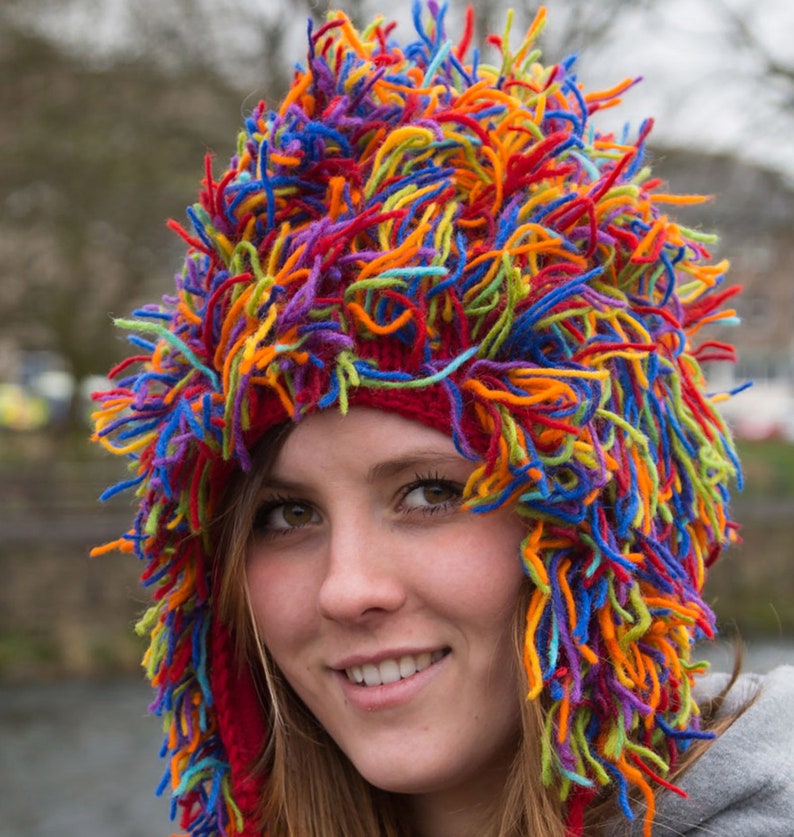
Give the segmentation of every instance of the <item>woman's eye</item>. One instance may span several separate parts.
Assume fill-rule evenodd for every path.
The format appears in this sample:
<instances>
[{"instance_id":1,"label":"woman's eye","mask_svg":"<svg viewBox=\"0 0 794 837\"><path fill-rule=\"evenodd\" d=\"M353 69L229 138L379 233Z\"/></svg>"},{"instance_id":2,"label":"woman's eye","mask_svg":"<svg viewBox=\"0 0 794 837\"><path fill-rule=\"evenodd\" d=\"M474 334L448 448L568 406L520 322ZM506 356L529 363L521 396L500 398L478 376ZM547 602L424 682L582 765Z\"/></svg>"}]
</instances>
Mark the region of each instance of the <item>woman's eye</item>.
<instances>
[{"instance_id":1,"label":"woman's eye","mask_svg":"<svg viewBox=\"0 0 794 837\"><path fill-rule=\"evenodd\" d=\"M315 509L309 504L293 501L285 501L266 505L257 512L254 521L254 531L259 533L278 532L286 532L303 527L316 522L319 518Z\"/></svg>"},{"instance_id":2,"label":"woman's eye","mask_svg":"<svg viewBox=\"0 0 794 837\"><path fill-rule=\"evenodd\" d=\"M409 487L401 502L402 506L408 509L422 509L429 510L447 507L452 504L457 505L461 498L462 492L458 486L444 481L422 481Z\"/></svg>"}]
</instances>

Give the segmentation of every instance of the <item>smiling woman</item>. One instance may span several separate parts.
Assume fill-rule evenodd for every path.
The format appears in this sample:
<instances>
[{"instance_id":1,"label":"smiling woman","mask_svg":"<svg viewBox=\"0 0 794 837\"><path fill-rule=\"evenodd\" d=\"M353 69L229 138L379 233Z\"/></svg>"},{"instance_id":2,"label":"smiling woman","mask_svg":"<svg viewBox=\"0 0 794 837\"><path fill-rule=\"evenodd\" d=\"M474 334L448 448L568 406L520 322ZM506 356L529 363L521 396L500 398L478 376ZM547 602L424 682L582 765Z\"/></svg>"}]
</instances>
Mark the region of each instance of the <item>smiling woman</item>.
<instances>
[{"instance_id":1,"label":"smiling woman","mask_svg":"<svg viewBox=\"0 0 794 837\"><path fill-rule=\"evenodd\" d=\"M250 479L261 484L251 537L244 544L229 544L225 569L228 589L240 592L240 560L244 560L253 623L267 653L294 693L365 781L380 789L407 795L420 833L457 833L448 822L442 832L430 825L442 810L474 828L488 811L495 789L504 785L519 737L518 670L513 627L520 590L527 580L515 558L527 527L511 508L478 516L465 511L461 502L475 464L458 454L448 435L402 416L354 406L345 416L330 411L310 416L289 434L267 473L252 469ZM275 732L276 760L289 764L288 729ZM283 702L274 692L273 706Z\"/></svg>"},{"instance_id":2,"label":"smiling woman","mask_svg":"<svg viewBox=\"0 0 794 837\"><path fill-rule=\"evenodd\" d=\"M258 106L247 120L230 167L216 180L208 163L200 203L189 210L188 254L174 295L122 322L141 352L115 369L117 387L99 396L96 439L133 460L140 508L132 529L114 545L141 557L155 601L140 626L152 634L146 664L165 720L172 792L190 835L329 837L519 837L713 832L723 835L789 834L793 807L791 747L754 757L745 744L771 727L794 730L790 670L756 681L710 680L692 654L694 641L715 634L714 616L702 596L706 570L736 536L727 509L729 484L739 472L733 444L706 388L699 361L732 358L729 345L696 339L703 325L725 318L724 264L711 263L706 236L683 229L661 209L682 200L663 192L643 161L647 123L634 141L597 134L587 120L626 88L587 94L565 64L543 67L533 46L545 13L541 12L515 54L504 34L494 66L469 55L471 25L456 46L444 34L444 9L431 2L415 12L418 40L402 46L382 19L360 33L339 13L310 37L308 58L278 110Z\"/></svg>"}]
</instances>

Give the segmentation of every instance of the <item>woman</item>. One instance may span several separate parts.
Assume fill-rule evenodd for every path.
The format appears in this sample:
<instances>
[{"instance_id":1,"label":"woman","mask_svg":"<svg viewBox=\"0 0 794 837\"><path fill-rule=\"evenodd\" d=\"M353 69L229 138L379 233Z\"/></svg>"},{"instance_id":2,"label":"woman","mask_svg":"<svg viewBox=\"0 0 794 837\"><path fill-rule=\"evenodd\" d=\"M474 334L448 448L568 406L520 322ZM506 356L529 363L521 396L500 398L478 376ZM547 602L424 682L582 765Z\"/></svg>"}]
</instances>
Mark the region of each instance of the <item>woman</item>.
<instances>
[{"instance_id":1,"label":"woman","mask_svg":"<svg viewBox=\"0 0 794 837\"><path fill-rule=\"evenodd\" d=\"M731 358L731 348L710 338L695 344L702 326L725 317L724 263L711 264L705 237L674 224L661 208L691 200L663 194L642 163L648 123L634 141L600 135L588 120L621 92L585 93L566 64L544 68L533 51L543 12L516 53L499 37L497 67L467 58L471 21L457 46L444 36L444 8L416 12L418 40L401 47L381 20L361 34L339 13L309 38L309 57L277 112L260 105L248 119L229 169L216 181L208 165L200 202L190 212L189 251L174 295L121 323L142 351L113 371L118 386L100 397L96 438L132 459L140 505L134 526L116 545L143 558L155 602L140 626L152 639L145 661L165 723L171 792L191 835L474 835L686 833L701 827L729 835L735 818L724 763L735 764L745 730L781 711L785 673L769 680L753 706L712 744L750 696L707 687L700 707L692 688L705 667L691 660L692 642L714 633L714 617L700 595L706 569L735 536L727 511L727 486L738 472L734 448L705 387L698 362ZM744 756L740 798L751 775L770 792L754 814L768 835L789 833L792 763L763 754L779 780L771 783ZM694 802L677 807L678 776Z\"/></svg>"}]
</instances>

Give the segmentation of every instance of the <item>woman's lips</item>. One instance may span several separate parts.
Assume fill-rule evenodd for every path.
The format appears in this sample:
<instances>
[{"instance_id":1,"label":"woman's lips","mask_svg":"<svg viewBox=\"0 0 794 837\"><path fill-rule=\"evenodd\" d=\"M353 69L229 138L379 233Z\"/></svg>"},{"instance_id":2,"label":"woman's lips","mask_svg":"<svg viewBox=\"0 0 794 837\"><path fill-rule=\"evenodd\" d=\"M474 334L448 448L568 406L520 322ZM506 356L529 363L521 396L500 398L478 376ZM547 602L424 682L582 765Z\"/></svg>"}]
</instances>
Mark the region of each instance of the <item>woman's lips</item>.
<instances>
[{"instance_id":1,"label":"woman's lips","mask_svg":"<svg viewBox=\"0 0 794 837\"><path fill-rule=\"evenodd\" d=\"M442 658L448 653L448 649L439 649L432 652L422 652L418 654L405 654L398 657L384 659L376 663L365 663L361 665L353 665L344 669L346 676L351 683L366 687L380 686L395 683L408 678L425 669Z\"/></svg>"}]
</instances>

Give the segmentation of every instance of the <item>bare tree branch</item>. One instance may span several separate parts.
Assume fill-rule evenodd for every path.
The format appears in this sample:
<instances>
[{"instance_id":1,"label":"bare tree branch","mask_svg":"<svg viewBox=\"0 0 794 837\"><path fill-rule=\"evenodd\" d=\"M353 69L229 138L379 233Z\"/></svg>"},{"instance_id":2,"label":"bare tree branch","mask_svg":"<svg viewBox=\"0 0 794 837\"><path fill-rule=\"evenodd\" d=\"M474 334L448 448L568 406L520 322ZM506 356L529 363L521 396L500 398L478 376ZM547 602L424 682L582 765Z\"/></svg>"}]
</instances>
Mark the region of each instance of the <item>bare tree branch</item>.
<instances>
[{"instance_id":1,"label":"bare tree branch","mask_svg":"<svg viewBox=\"0 0 794 837\"><path fill-rule=\"evenodd\" d=\"M758 34L751 24L749 19L737 11L725 0L712 0L720 8L720 13L727 22L729 38L735 48L751 54L758 63L760 68L760 74L768 78L781 81L792 88L786 92L789 103L794 102L794 63L785 63L773 55L769 47Z\"/></svg>"}]
</instances>

